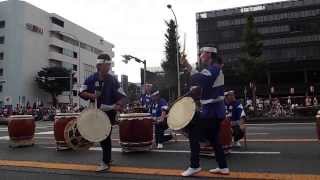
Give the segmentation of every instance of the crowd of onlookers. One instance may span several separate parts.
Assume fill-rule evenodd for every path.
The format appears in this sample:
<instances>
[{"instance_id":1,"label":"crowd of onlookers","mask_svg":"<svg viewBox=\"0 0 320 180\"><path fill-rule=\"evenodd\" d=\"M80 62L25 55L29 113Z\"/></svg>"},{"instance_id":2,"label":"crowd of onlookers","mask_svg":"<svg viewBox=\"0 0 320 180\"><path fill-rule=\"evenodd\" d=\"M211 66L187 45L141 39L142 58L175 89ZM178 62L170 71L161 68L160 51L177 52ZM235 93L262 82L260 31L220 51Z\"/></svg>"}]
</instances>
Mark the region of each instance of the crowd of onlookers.
<instances>
[{"instance_id":1,"label":"crowd of onlookers","mask_svg":"<svg viewBox=\"0 0 320 180\"><path fill-rule=\"evenodd\" d=\"M15 107L9 106L3 106L0 110L0 117L7 117L11 115L33 115L35 118L35 120L54 120L54 116L58 113L69 113L78 112L82 111L85 107L82 106L78 107L77 103L72 106L68 104L60 104L56 107L50 106L45 106L42 104L37 105L39 104L34 103L31 107L28 102L25 106L17 104Z\"/></svg>"},{"instance_id":2,"label":"crowd of onlookers","mask_svg":"<svg viewBox=\"0 0 320 180\"><path fill-rule=\"evenodd\" d=\"M264 99L258 97L256 100L256 110L260 116L280 117L281 116L290 116L294 115L294 110L299 107L315 107L319 106L317 97L306 96L303 101L300 97L299 101L297 98L292 97L288 96L290 97L286 97L278 98L279 97L269 98ZM252 113L254 111L252 99L247 99L245 105L245 109L248 114Z\"/></svg>"},{"instance_id":3,"label":"crowd of onlookers","mask_svg":"<svg viewBox=\"0 0 320 180\"><path fill-rule=\"evenodd\" d=\"M299 101L301 103L295 102L295 98L290 97L284 98L267 98L265 99L257 97L256 100L256 111L258 116L280 117L281 116L291 116L295 113L293 112L296 107L309 107L318 106L318 102L317 97L306 96L303 103ZM35 118L35 120L53 120L55 115L58 113L80 112L86 107L82 106L79 107L76 103L72 106L68 104L60 104L56 107L50 106L44 106L42 103L38 104L35 103L31 105L28 102L25 106L17 104L15 107L9 106L4 106L0 108L0 117L7 117L11 115L33 115ZM252 99L247 99L245 103L243 102L246 113L249 115L254 112L253 103ZM128 104L127 108L134 108L129 106L134 104Z\"/></svg>"}]
</instances>

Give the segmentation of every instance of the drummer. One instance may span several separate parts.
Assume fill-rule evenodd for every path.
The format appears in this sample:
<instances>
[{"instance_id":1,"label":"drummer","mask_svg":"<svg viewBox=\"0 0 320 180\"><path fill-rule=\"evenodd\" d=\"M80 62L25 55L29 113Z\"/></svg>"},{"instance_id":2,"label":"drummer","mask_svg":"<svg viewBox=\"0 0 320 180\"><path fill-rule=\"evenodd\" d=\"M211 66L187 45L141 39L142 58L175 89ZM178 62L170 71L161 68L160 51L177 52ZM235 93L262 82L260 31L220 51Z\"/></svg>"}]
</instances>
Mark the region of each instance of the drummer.
<instances>
[{"instance_id":1,"label":"drummer","mask_svg":"<svg viewBox=\"0 0 320 180\"><path fill-rule=\"evenodd\" d=\"M159 90L153 90L152 94L151 95L152 102L151 106L151 110L152 118L153 116L156 120L155 129L155 136L156 146L158 149L162 149L163 147L163 143L172 139L172 135L164 135L164 131L169 128L168 127L167 123L165 120L167 113L168 108L168 104L166 100L165 99L160 97L160 93Z\"/></svg>"},{"instance_id":2,"label":"drummer","mask_svg":"<svg viewBox=\"0 0 320 180\"><path fill-rule=\"evenodd\" d=\"M214 152L216 156L216 160L218 164L218 168L212 169L208 172L219 174L228 175L229 171L224 153L218 137L221 123L225 118L224 91L224 76L222 70L222 59L218 55L217 47L201 47L200 62L200 72L193 71L191 79L191 93L194 98L195 96L195 92L201 92L199 96L201 105L200 110L196 114L191 122L187 127L189 132L189 140L191 152L190 164L189 168L182 172L181 176L191 176L201 170L199 162L200 145L199 142L202 135L209 140L214 149ZM181 63L187 67L190 72L192 68L185 58Z\"/></svg>"},{"instance_id":3,"label":"drummer","mask_svg":"<svg viewBox=\"0 0 320 180\"><path fill-rule=\"evenodd\" d=\"M147 112L150 112L151 102L152 104L151 96L152 84L144 84L144 92L141 96L140 99L140 103L143 107L143 108L147 110Z\"/></svg>"},{"instance_id":4,"label":"drummer","mask_svg":"<svg viewBox=\"0 0 320 180\"><path fill-rule=\"evenodd\" d=\"M98 56L96 65L97 69L97 72L93 74L86 79L84 83L81 87L79 96L84 99L93 102L97 100L97 107L99 108L107 114L112 124L116 123L115 122L115 118L117 111L122 111L124 102L126 95L120 87L118 80L111 74L110 75L111 69L112 61L109 55L103 53ZM101 164L98 167L96 171L101 171L108 170L110 166L111 158L111 131L110 135L104 140L100 142L103 152L103 156Z\"/></svg>"},{"instance_id":5,"label":"drummer","mask_svg":"<svg viewBox=\"0 0 320 180\"><path fill-rule=\"evenodd\" d=\"M233 90L232 90L225 92L225 99L226 113L229 120L230 118L232 128L233 142L233 146L236 147L241 147L240 140L241 139L244 137L245 129L244 123L245 119L245 115L246 116L242 105L240 101L236 99L235 94Z\"/></svg>"}]
</instances>

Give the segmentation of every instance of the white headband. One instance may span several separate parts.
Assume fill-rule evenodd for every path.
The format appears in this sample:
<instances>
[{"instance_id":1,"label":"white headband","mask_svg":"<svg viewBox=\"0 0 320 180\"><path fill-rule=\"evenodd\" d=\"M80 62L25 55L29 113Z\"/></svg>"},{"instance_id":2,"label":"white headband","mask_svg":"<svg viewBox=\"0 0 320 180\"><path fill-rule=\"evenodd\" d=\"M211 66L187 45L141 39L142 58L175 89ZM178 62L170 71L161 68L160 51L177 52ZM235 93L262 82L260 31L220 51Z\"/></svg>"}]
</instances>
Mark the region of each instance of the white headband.
<instances>
[{"instance_id":1,"label":"white headband","mask_svg":"<svg viewBox=\"0 0 320 180\"><path fill-rule=\"evenodd\" d=\"M97 59L96 64L105 64L103 63L108 64L112 64L112 61L111 60L101 59Z\"/></svg>"},{"instance_id":2,"label":"white headband","mask_svg":"<svg viewBox=\"0 0 320 180\"><path fill-rule=\"evenodd\" d=\"M159 94L159 90L155 91L155 92L150 95L153 96L154 96Z\"/></svg>"},{"instance_id":3,"label":"white headband","mask_svg":"<svg viewBox=\"0 0 320 180\"><path fill-rule=\"evenodd\" d=\"M234 91L232 90L226 92L225 91L224 96L230 95L233 95L234 93Z\"/></svg>"},{"instance_id":4,"label":"white headband","mask_svg":"<svg viewBox=\"0 0 320 180\"><path fill-rule=\"evenodd\" d=\"M203 47L199 50L201 51L210 52L217 53L217 48L213 47Z\"/></svg>"}]
</instances>

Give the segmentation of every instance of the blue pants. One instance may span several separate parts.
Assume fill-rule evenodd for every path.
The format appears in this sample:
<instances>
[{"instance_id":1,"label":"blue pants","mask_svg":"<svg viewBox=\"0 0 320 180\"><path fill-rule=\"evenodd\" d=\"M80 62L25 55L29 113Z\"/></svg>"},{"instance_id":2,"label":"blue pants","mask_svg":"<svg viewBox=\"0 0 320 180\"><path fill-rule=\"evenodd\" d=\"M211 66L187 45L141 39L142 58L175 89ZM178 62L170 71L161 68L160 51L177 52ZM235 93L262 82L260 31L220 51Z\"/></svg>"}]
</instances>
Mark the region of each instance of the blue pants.
<instances>
[{"instance_id":1,"label":"blue pants","mask_svg":"<svg viewBox=\"0 0 320 180\"><path fill-rule=\"evenodd\" d=\"M110 134L107 138L100 142L100 145L102 149L103 156L102 161L106 164L110 164L111 160L112 143L111 141L112 127L110 133ZM112 124L114 124L115 120L115 116L116 112L114 111L107 111L109 112L105 112L108 116Z\"/></svg>"},{"instance_id":2,"label":"blue pants","mask_svg":"<svg viewBox=\"0 0 320 180\"><path fill-rule=\"evenodd\" d=\"M189 124L186 129L189 134L189 143L191 151L190 166L192 168L196 168L200 167L200 160L199 156L200 152L200 139L204 138L208 140L211 144L213 146L216 160L218 164L219 168L227 168L227 164L224 152L222 146L219 141L219 136L220 124L223 119L200 119L199 117L199 113L196 113L196 114L193 119Z\"/></svg>"},{"instance_id":3,"label":"blue pants","mask_svg":"<svg viewBox=\"0 0 320 180\"><path fill-rule=\"evenodd\" d=\"M100 142L101 148L102 148L103 156L102 160L105 164L109 164L111 161L111 152L112 148L111 137L111 131L110 134L107 138Z\"/></svg>"}]
</instances>

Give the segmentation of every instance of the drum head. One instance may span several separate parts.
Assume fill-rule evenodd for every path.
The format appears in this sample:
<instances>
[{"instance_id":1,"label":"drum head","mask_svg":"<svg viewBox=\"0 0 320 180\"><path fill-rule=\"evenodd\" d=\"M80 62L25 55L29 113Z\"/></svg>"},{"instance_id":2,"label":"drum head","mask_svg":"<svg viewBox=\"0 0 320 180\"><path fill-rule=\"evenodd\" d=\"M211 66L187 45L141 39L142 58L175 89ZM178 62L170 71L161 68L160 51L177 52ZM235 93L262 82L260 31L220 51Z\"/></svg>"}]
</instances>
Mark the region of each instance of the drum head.
<instances>
[{"instance_id":1,"label":"drum head","mask_svg":"<svg viewBox=\"0 0 320 180\"><path fill-rule=\"evenodd\" d=\"M76 125L77 121L75 120L70 120L66 125L64 131L64 135L65 143L66 143L68 147L72 148L74 150L86 150L93 146L93 143L83 138L79 132Z\"/></svg>"},{"instance_id":2,"label":"drum head","mask_svg":"<svg viewBox=\"0 0 320 180\"><path fill-rule=\"evenodd\" d=\"M195 113L196 109L196 105L194 101L191 97L184 97L178 101L171 107L169 112L168 115L167 121L169 128L173 129L174 130L178 130L182 129L189 124L193 117Z\"/></svg>"},{"instance_id":3,"label":"drum head","mask_svg":"<svg viewBox=\"0 0 320 180\"><path fill-rule=\"evenodd\" d=\"M99 142L107 138L109 135L111 131L111 125L109 117L102 111L98 109L88 109L82 112L81 112L80 116L77 122L77 127L80 133L83 137L84 138L91 142Z\"/></svg>"}]
</instances>

